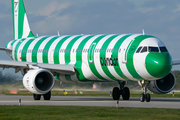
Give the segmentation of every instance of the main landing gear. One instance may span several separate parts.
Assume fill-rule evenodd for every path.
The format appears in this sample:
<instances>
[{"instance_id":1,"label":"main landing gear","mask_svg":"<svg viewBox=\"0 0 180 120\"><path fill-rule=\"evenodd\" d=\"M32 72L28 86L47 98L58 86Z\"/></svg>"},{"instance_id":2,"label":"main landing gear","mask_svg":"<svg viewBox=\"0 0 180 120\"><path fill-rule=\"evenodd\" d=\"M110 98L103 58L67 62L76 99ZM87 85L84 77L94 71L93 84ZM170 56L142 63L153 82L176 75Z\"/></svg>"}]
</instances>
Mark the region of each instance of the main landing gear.
<instances>
[{"instance_id":1,"label":"main landing gear","mask_svg":"<svg viewBox=\"0 0 180 120\"><path fill-rule=\"evenodd\" d=\"M49 93L43 94L44 100L50 100L51 98L51 91L47 92ZM41 99L41 95L37 94L33 94L34 101L35 100L40 100Z\"/></svg>"},{"instance_id":2,"label":"main landing gear","mask_svg":"<svg viewBox=\"0 0 180 120\"><path fill-rule=\"evenodd\" d=\"M112 93L113 100L119 100L120 99L120 95L122 95L123 100L129 100L130 96L130 92L128 87L124 87L126 83L127 82L123 81L119 82L121 81L118 82L120 86L120 90L119 87L114 87Z\"/></svg>"},{"instance_id":3,"label":"main landing gear","mask_svg":"<svg viewBox=\"0 0 180 120\"><path fill-rule=\"evenodd\" d=\"M148 84L150 83L143 80L141 81L140 82L142 87L144 91L140 96L140 101L143 102L146 100L146 102L150 102L151 98L149 93L146 94L147 90L147 86L146 88L147 84Z\"/></svg>"}]
</instances>

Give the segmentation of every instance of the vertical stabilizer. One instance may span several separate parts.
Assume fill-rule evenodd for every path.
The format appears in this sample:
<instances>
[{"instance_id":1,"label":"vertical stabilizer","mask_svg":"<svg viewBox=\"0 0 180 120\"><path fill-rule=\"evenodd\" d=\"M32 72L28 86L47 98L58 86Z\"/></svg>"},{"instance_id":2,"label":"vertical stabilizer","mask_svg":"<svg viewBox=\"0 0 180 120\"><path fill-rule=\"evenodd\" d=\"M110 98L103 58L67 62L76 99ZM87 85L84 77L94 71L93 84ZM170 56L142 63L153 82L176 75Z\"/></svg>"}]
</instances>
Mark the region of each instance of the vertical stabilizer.
<instances>
[{"instance_id":1,"label":"vertical stabilizer","mask_svg":"<svg viewBox=\"0 0 180 120\"><path fill-rule=\"evenodd\" d=\"M14 35L14 39L19 39L23 38L32 37L34 36L31 30L30 29L26 13L24 5L23 0L12 0L12 11L13 19Z\"/></svg>"}]
</instances>

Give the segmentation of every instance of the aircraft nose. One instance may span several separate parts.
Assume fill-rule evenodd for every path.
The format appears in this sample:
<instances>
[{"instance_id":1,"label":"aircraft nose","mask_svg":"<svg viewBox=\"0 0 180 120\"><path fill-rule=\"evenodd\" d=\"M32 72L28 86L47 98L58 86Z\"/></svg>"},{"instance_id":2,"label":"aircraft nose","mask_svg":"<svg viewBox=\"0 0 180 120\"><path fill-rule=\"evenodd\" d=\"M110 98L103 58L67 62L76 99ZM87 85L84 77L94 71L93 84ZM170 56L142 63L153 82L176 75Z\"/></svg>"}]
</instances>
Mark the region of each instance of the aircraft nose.
<instances>
[{"instance_id":1,"label":"aircraft nose","mask_svg":"<svg viewBox=\"0 0 180 120\"><path fill-rule=\"evenodd\" d=\"M149 74L153 76L153 77L160 78L164 77L171 71L172 67L172 59L169 53L149 53L146 58L146 63L145 61L147 72L148 70Z\"/></svg>"}]
</instances>

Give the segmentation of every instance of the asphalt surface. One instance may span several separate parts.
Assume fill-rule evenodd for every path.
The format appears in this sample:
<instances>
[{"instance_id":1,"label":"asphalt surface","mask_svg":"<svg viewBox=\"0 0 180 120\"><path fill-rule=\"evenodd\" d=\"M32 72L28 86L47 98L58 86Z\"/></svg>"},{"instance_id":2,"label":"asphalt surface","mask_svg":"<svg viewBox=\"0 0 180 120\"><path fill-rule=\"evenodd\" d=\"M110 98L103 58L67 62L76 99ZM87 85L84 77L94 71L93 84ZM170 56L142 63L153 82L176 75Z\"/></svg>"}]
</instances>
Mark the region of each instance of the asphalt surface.
<instances>
[{"instance_id":1,"label":"asphalt surface","mask_svg":"<svg viewBox=\"0 0 180 120\"><path fill-rule=\"evenodd\" d=\"M44 101L42 96L40 101L34 101L32 96L26 96L8 95L0 95L0 105L19 105L19 99L21 99L21 105L37 105L56 106L97 106L112 107L116 107L117 101L112 100L112 97L87 97L81 96L83 97L75 96L52 96L50 101ZM180 98L151 98L151 102L141 102L140 103L139 98L133 97L128 101L120 100L119 103L119 107L130 107L155 108L180 108Z\"/></svg>"}]
</instances>

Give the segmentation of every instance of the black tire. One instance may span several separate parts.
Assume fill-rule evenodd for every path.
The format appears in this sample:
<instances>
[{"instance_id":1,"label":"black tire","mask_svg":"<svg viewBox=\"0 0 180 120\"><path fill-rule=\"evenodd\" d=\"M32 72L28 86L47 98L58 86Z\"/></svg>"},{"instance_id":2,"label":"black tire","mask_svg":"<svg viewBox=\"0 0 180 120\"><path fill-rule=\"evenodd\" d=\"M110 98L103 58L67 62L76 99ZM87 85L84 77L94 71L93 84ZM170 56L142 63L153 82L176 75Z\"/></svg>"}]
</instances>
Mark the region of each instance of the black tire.
<instances>
[{"instance_id":1,"label":"black tire","mask_svg":"<svg viewBox=\"0 0 180 120\"><path fill-rule=\"evenodd\" d=\"M122 91L122 94L123 100L129 100L130 96L130 92L128 87L124 87Z\"/></svg>"},{"instance_id":2,"label":"black tire","mask_svg":"<svg viewBox=\"0 0 180 120\"><path fill-rule=\"evenodd\" d=\"M41 95L35 94L33 94L34 101L35 100L40 100L41 99Z\"/></svg>"},{"instance_id":3,"label":"black tire","mask_svg":"<svg viewBox=\"0 0 180 120\"><path fill-rule=\"evenodd\" d=\"M49 92L43 95L45 101L46 100L50 100L51 98L51 91L49 91Z\"/></svg>"},{"instance_id":4,"label":"black tire","mask_svg":"<svg viewBox=\"0 0 180 120\"><path fill-rule=\"evenodd\" d=\"M140 101L143 102L144 102L145 98L145 96L143 92L140 96Z\"/></svg>"},{"instance_id":5,"label":"black tire","mask_svg":"<svg viewBox=\"0 0 180 120\"><path fill-rule=\"evenodd\" d=\"M114 87L112 93L113 100L119 100L120 98L120 91L118 87Z\"/></svg>"},{"instance_id":6,"label":"black tire","mask_svg":"<svg viewBox=\"0 0 180 120\"><path fill-rule=\"evenodd\" d=\"M146 102L150 102L151 99L150 94L146 94Z\"/></svg>"}]
</instances>

